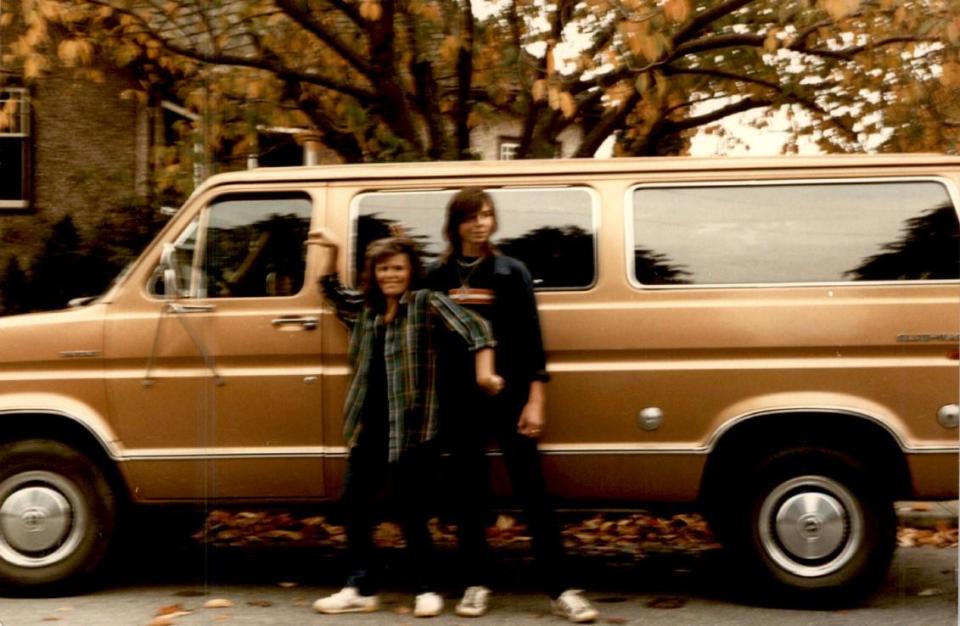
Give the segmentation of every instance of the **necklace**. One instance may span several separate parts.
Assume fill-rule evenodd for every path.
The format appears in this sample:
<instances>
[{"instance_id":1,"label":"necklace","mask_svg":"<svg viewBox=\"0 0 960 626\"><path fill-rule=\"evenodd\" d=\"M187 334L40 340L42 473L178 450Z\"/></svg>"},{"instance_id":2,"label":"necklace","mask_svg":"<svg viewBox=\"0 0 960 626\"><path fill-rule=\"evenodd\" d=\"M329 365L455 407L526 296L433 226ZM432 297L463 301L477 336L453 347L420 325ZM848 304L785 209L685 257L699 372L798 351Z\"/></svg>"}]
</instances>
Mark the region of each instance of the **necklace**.
<instances>
[{"instance_id":1,"label":"necklace","mask_svg":"<svg viewBox=\"0 0 960 626\"><path fill-rule=\"evenodd\" d=\"M469 262L465 262L458 258L456 267L458 279L459 279L460 283L459 293L465 294L469 288L469 280L478 268L485 257L480 256ZM469 269L464 276L463 269Z\"/></svg>"}]
</instances>

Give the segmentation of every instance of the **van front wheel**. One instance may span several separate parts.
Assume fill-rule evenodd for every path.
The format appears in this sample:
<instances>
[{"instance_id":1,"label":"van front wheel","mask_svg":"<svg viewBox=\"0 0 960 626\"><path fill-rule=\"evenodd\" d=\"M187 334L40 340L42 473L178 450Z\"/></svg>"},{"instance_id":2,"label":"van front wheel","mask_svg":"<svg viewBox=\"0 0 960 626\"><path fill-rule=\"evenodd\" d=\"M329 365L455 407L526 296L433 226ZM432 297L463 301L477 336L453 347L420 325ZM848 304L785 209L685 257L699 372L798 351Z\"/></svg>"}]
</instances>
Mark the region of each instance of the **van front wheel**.
<instances>
[{"instance_id":1,"label":"van front wheel","mask_svg":"<svg viewBox=\"0 0 960 626\"><path fill-rule=\"evenodd\" d=\"M0 586L16 590L46 590L77 581L79 576L92 572L103 560L115 520L114 500L109 485L102 472L77 451L59 442L44 440L27 440L0 446Z\"/></svg>"},{"instance_id":2,"label":"van front wheel","mask_svg":"<svg viewBox=\"0 0 960 626\"><path fill-rule=\"evenodd\" d=\"M871 485L866 471L857 461L835 450L805 448L787 451L769 457L758 465L754 474L749 511L748 536L740 535L739 545L746 548L751 564L761 580L793 599L830 601L853 598L871 590L882 580L893 554L896 522L892 503L880 486Z\"/></svg>"}]
</instances>

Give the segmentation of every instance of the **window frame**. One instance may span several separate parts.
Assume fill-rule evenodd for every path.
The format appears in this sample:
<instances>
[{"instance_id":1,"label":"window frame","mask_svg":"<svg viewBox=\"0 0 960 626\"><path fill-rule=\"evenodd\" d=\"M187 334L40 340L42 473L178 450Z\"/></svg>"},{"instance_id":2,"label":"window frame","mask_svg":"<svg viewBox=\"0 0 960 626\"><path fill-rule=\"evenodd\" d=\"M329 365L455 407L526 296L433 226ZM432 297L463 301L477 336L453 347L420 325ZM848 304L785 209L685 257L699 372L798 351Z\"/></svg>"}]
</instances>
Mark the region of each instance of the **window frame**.
<instances>
[{"instance_id":1,"label":"window frame","mask_svg":"<svg viewBox=\"0 0 960 626\"><path fill-rule=\"evenodd\" d=\"M642 189L685 188L763 187L783 185L812 185L822 186L852 184L936 182L944 188L960 223L960 194L950 178L940 175L919 176L866 177L796 178L776 178L757 180L690 181L639 183L628 186L624 196L624 215L625 269L627 282L633 288L639 290L691 290L740 288L759 289L771 289L795 287L819 287L933 285L949 285L960 284L960 279L901 280L863 281L852 280L842 281L811 281L743 283L653 285L639 282L636 278L636 266L633 260L636 242L634 233L638 208L634 201L636 191Z\"/></svg>"},{"instance_id":2,"label":"window frame","mask_svg":"<svg viewBox=\"0 0 960 626\"><path fill-rule=\"evenodd\" d=\"M0 137L19 139L22 163L21 176L21 199L0 199L0 211L13 211L25 209L30 207L32 182L31 169L31 148L30 144L31 130L31 117L30 113L31 105L29 90L25 87L7 86L1 86L0 93L10 95L19 93L20 108L19 115L20 119L19 132L12 132L8 129L0 129Z\"/></svg>"},{"instance_id":3,"label":"window frame","mask_svg":"<svg viewBox=\"0 0 960 626\"><path fill-rule=\"evenodd\" d=\"M590 209L591 215L590 224L592 240L593 279L588 285L572 287L540 287L534 284L534 291L540 293L577 292L589 291L597 286L601 273L599 252L601 203L599 194L595 188L587 184L559 184L550 186L540 185L533 186L511 185L479 185L486 191L526 191L530 192L568 190L581 190L586 192L590 200ZM408 189L404 188L360 190L354 194L350 201L348 212L348 242L343 251L347 264L347 277L351 286L356 287L359 283L359 268L353 267L352 260L356 257L357 231L356 226L359 216L360 202L363 197L374 194L384 194L399 195L411 193L453 193L462 188L476 183L463 180L463 184L452 187L427 187L420 189ZM438 233L442 234L443 223L442 216L438 224Z\"/></svg>"},{"instance_id":4,"label":"window frame","mask_svg":"<svg viewBox=\"0 0 960 626\"><path fill-rule=\"evenodd\" d=\"M506 161L517 160L516 154L518 151L521 144L521 139L516 137L509 137L503 136L498 139L497 154L497 161ZM513 149L510 157L504 158L504 150L507 148Z\"/></svg>"},{"instance_id":5,"label":"window frame","mask_svg":"<svg viewBox=\"0 0 960 626\"><path fill-rule=\"evenodd\" d=\"M294 198L300 196L309 203L310 209L308 232L312 227L317 209L316 197L308 190L285 190L253 191L234 190L227 191L211 196L176 233L174 237L164 240L171 244L181 241L191 227L195 227L196 233L190 266L189 289L186 295L178 294L176 300L209 301L213 302L236 301L248 301L262 299L277 300L298 298L303 294L309 283L309 268L306 257L304 261L304 280L299 290L292 294L272 296L268 295L246 296L212 297L205 292L201 293L203 285L203 267L207 250L207 236L212 206L223 201L250 199L266 196ZM161 300L165 297L154 292L151 286L156 277L155 271L147 285L146 291L151 298Z\"/></svg>"}]
</instances>

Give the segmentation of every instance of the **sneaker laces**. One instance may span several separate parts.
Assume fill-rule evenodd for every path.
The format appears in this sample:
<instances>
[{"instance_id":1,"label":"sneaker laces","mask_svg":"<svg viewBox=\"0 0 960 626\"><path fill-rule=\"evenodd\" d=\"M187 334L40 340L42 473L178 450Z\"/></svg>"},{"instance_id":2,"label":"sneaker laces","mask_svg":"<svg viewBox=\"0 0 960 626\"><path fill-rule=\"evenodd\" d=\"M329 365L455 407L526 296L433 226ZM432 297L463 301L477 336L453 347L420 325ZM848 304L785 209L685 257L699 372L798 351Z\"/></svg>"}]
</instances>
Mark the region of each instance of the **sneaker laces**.
<instances>
[{"instance_id":1,"label":"sneaker laces","mask_svg":"<svg viewBox=\"0 0 960 626\"><path fill-rule=\"evenodd\" d=\"M471 586L466 589L462 602L463 606L474 607L479 607L484 589L479 586Z\"/></svg>"},{"instance_id":2,"label":"sneaker laces","mask_svg":"<svg viewBox=\"0 0 960 626\"><path fill-rule=\"evenodd\" d=\"M587 600L581 595L582 590L570 590L561 595L560 601L565 604L570 614L577 614L591 610L591 606Z\"/></svg>"}]
</instances>

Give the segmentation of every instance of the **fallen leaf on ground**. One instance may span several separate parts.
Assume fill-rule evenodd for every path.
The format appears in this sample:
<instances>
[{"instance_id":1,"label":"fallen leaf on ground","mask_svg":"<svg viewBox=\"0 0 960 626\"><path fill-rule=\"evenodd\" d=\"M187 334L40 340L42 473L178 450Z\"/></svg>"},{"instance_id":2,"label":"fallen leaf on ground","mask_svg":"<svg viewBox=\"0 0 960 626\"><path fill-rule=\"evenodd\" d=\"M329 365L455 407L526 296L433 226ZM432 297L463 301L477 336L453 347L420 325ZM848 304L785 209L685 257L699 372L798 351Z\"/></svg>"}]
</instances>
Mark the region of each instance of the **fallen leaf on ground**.
<instances>
[{"instance_id":1,"label":"fallen leaf on ground","mask_svg":"<svg viewBox=\"0 0 960 626\"><path fill-rule=\"evenodd\" d=\"M169 615L175 613L183 612L184 611L183 607L179 604L175 604L173 605L169 605L158 608L155 613L156 616L160 616Z\"/></svg>"},{"instance_id":2,"label":"fallen leaf on ground","mask_svg":"<svg viewBox=\"0 0 960 626\"><path fill-rule=\"evenodd\" d=\"M170 616L166 615L164 616L155 617L147 626L171 626L175 624L175 620Z\"/></svg>"},{"instance_id":3,"label":"fallen leaf on ground","mask_svg":"<svg viewBox=\"0 0 960 626\"><path fill-rule=\"evenodd\" d=\"M223 598L217 598L206 601L203 605L203 608L208 609L212 609L229 608L234 606L234 604L231 600Z\"/></svg>"}]
</instances>

